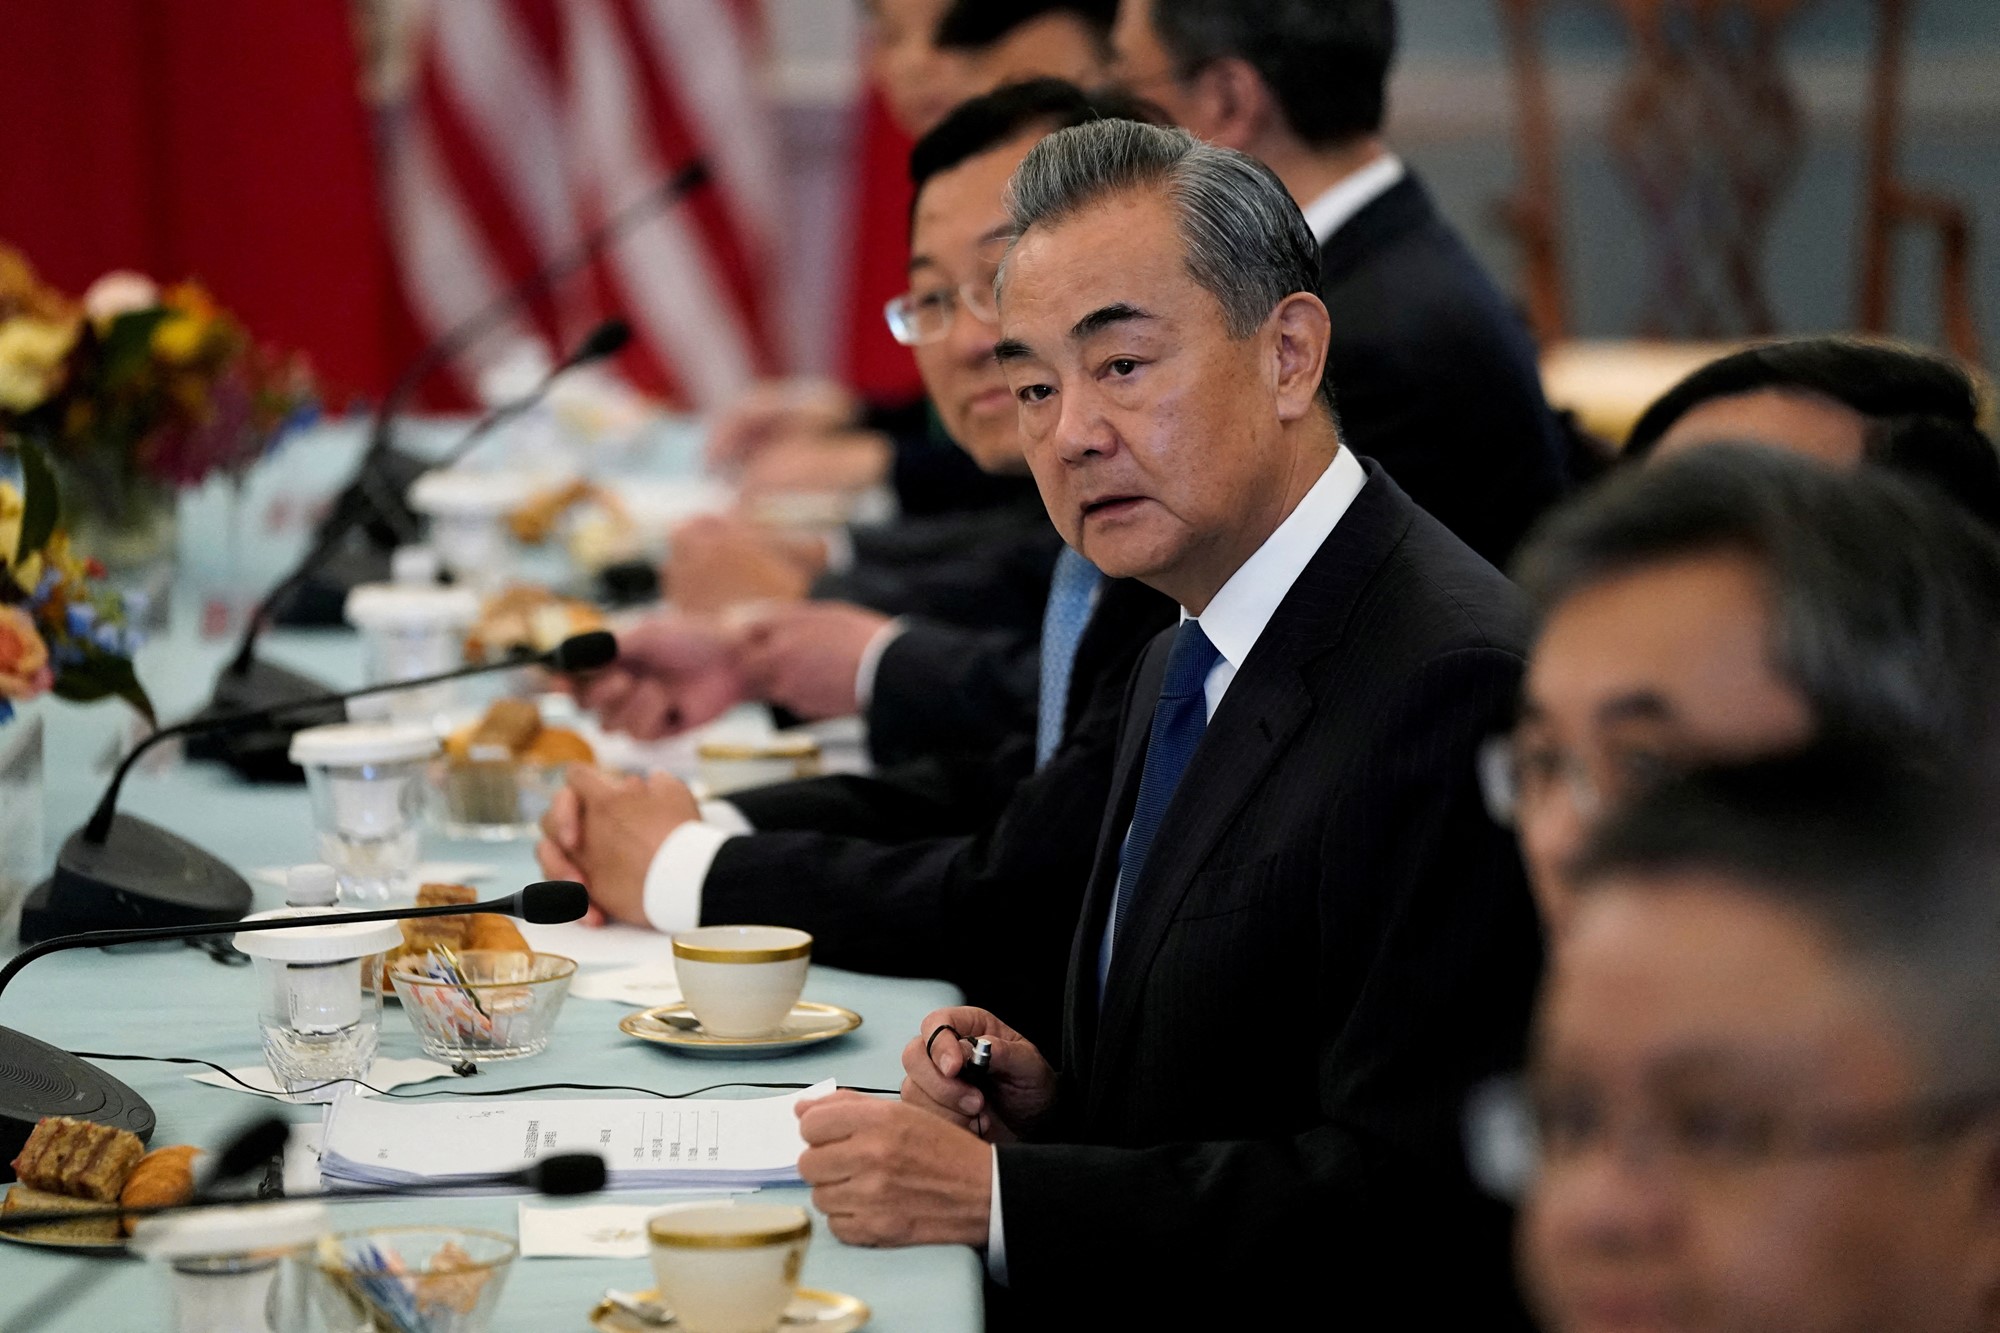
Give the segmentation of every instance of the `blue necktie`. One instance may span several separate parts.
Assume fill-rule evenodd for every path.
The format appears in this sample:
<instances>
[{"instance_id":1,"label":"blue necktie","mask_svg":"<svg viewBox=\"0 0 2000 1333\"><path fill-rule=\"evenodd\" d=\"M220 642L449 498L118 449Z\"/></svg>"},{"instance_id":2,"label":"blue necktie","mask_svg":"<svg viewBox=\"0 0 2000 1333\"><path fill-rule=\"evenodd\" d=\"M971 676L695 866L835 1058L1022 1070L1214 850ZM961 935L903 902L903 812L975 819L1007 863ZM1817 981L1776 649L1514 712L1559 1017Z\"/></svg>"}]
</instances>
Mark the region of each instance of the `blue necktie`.
<instances>
[{"instance_id":1,"label":"blue necktie","mask_svg":"<svg viewBox=\"0 0 2000 1333\"><path fill-rule=\"evenodd\" d=\"M1087 625L1102 576L1093 563L1065 545L1055 564L1042 632L1036 752L1036 768L1046 764L1062 740L1070 684L1077 650Z\"/></svg>"},{"instance_id":2,"label":"blue necktie","mask_svg":"<svg viewBox=\"0 0 2000 1333\"><path fill-rule=\"evenodd\" d=\"M1120 874L1113 905L1111 934L1114 941L1122 937L1127 909L1138 887L1150 847L1183 774L1202 737L1207 722L1205 680L1221 656L1196 619L1182 622L1171 649L1161 690L1152 718L1141 782L1129 830L1120 857Z\"/></svg>"}]
</instances>

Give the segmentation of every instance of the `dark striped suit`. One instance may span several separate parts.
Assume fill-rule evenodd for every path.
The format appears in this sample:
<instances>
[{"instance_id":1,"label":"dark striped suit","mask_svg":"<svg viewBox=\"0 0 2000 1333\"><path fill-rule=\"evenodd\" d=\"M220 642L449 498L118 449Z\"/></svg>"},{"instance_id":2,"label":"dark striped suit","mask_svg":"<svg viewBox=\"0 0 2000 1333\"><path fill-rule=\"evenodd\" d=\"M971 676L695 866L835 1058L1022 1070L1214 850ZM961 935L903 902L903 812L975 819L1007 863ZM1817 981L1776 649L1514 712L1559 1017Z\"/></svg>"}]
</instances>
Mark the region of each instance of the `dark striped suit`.
<instances>
[{"instance_id":1,"label":"dark striped suit","mask_svg":"<svg viewBox=\"0 0 2000 1333\"><path fill-rule=\"evenodd\" d=\"M1103 1322L1137 1291L1178 1316L1212 1298L1252 1327L1257 1303L1318 1293L1340 1328L1494 1328L1520 1319L1512 1298L1504 1211L1478 1200L1463 1171L1458 1122L1469 1088L1518 1062L1540 959L1537 926L1511 839L1486 818L1475 786L1474 755L1480 740L1506 725L1522 669L1528 617L1517 591L1369 463L1367 483L1281 604L1221 700L1167 812L1120 932L1099 1011L1097 956L1170 635L1156 640L1134 678L1093 875L1069 966L1058 1118L1031 1143L999 1149L1011 1291L1030 1328Z\"/></svg>"}]
</instances>

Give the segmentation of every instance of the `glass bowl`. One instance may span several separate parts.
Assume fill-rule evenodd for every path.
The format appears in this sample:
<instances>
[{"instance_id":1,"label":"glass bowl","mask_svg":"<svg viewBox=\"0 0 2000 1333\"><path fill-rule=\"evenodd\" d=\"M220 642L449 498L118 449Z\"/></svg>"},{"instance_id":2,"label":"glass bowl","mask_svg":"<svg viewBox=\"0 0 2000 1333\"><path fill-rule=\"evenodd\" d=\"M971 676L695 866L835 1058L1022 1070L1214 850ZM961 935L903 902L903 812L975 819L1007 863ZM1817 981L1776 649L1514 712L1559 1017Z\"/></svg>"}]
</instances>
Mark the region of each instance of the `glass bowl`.
<instances>
[{"instance_id":1,"label":"glass bowl","mask_svg":"<svg viewBox=\"0 0 2000 1333\"><path fill-rule=\"evenodd\" d=\"M390 980L426 1054L451 1064L470 1059L473 1063L530 1056L545 1050L577 966L574 960L554 954L487 951L445 951L403 960L391 971Z\"/></svg>"},{"instance_id":2,"label":"glass bowl","mask_svg":"<svg viewBox=\"0 0 2000 1333\"><path fill-rule=\"evenodd\" d=\"M506 1275L519 1249L514 1239L498 1232L460 1227L386 1226L324 1236L301 1260L316 1333L483 1333L490 1325Z\"/></svg>"},{"instance_id":3,"label":"glass bowl","mask_svg":"<svg viewBox=\"0 0 2000 1333\"><path fill-rule=\"evenodd\" d=\"M564 783L570 763L541 763L517 759L487 760L441 757L430 766L430 780L434 793L435 823L446 838L498 842L538 837L540 821Z\"/></svg>"}]
</instances>

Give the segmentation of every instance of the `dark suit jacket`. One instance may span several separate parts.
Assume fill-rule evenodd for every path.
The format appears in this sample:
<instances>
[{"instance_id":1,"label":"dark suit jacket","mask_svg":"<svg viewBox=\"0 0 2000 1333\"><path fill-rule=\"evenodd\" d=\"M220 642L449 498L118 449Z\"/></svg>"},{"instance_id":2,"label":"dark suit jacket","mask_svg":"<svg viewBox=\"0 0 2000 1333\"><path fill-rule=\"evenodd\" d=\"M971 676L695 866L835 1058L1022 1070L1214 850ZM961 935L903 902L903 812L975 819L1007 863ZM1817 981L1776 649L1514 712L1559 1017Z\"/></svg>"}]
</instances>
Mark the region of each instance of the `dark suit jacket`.
<instances>
[{"instance_id":1,"label":"dark suit jacket","mask_svg":"<svg viewBox=\"0 0 2000 1333\"><path fill-rule=\"evenodd\" d=\"M849 569L821 576L811 591L815 598L849 601L894 615L913 615L981 629L1006 628L1033 638L1038 635L1056 555L1062 544L1036 492L1030 491L1006 503L972 512L936 515L850 529L855 559Z\"/></svg>"},{"instance_id":2,"label":"dark suit jacket","mask_svg":"<svg viewBox=\"0 0 2000 1333\"><path fill-rule=\"evenodd\" d=\"M1517 317L1414 176L1407 176L1337 229L1322 250L1321 294L1333 318L1329 366L1345 440L1359 455L1375 458L1413 499L1478 552L1501 567L1532 522L1566 487L1568 441L1542 396L1534 347Z\"/></svg>"},{"instance_id":3,"label":"dark suit jacket","mask_svg":"<svg viewBox=\"0 0 2000 1333\"><path fill-rule=\"evenodd\" d=\"M758 833L724 842L703 885L704 922L769 921L803 927L815 936L815 958L838 967L894 975L943 975L977 1002L1009 1015L1014 1026L1054 1046L1069 945L1107 798L1126 688L1142 649L1179 614L1170 600L1131 580L1108 581L1079 647L1068 700L1065 741L1047 765L1013 789L999 814L975 835L893 842L804 831ZM920 773L885 784L865 779L826 779L732 797L759 828L790 821L833 824L829 811L845 811L856 825L896 838L925 794Z\"/></svg>"},{"instance_id":4,"label":"dark suit jacket","mask_svg":"<svg viewBox=\"0 0 2000 1333\"><path fill-rule=\"evenodd\" d=\"M1368 482L1279 608L1223 698L1165 816L1115 950L1100 1017L1095 965L1171 636L1153 644L1134 679L1091 884L1069 965L1059 1115L1032 1143L998 1149L1011 1294L1031 1310L1024 1327L1101 1326L1140 1287L1181 1313L1247 1298L1289 1305L1312 1295L1343 1327L1493 1329L1516 1321L1504 1211L1479 1199L1463 1171L1458 1120L1471 1087L1518 1062L1539 966L1539 934L1512 840L1488 820L1476 789L1473 760L1480 741L1505 725L1521 673L1528 617L1517 592L1370 465ZM1247 1328L1254 1305L1234 1307Z\"/></svg>"}]
</instances>

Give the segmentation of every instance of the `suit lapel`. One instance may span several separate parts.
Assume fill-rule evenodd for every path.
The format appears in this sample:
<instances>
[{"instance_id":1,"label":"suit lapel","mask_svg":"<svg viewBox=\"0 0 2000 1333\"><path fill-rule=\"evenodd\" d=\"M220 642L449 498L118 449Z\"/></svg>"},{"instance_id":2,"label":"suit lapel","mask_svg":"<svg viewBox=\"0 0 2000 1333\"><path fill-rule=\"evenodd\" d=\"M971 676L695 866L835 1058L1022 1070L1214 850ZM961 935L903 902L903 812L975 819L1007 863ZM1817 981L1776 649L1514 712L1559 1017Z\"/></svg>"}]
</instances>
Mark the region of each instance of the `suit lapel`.
<instances>
[{"instance_id":1,"label":"suit lapel","mask_svg":"<svg viewBox=\"0 0 2000 1333\"><path fill-rule=\"evenodd\" d=\"M1375 256L1402 235L1434 220L1437 215L1424 186L1410 173L1340 226L1321 247L1322 291L1333 288L1361 263Z\"/></svg>"},{"instance_id":2,"label":"suit lapel","mask_svg":"<svg viewBox=\"0 0 2000 1333\"><path fill-rule=\"evenodd\" d=\"M1091 1110L1100 1103L1110 1080L1100 1076L1112 1066L1140 1013L1145 981L1192 881L1311 714L1316 700L1307 670L1315 660L1341 644L1353 606L1409 526L1415 508L1375 465L1367 462L1368 482L1278 608L1230 686L1183 777L1151 849L1123 937L1116 940L1100 1013L1095 982L1097 952L1118 873L1118 856L1143 769L1144 742L1165 664L1165 644L1155 643L1128 713L1112 810L1100 842L1086 909L1072 955L1070 1030Z\"/></svg>"}]
</instances>

